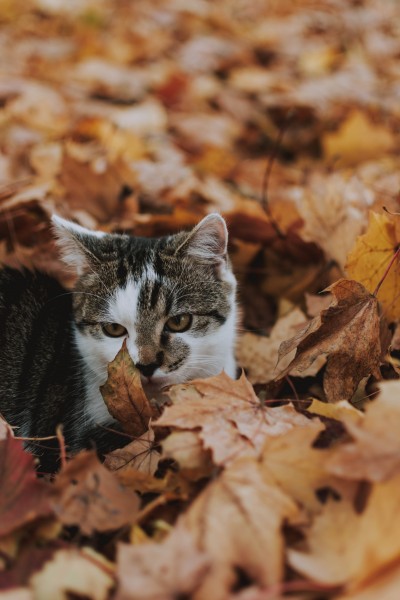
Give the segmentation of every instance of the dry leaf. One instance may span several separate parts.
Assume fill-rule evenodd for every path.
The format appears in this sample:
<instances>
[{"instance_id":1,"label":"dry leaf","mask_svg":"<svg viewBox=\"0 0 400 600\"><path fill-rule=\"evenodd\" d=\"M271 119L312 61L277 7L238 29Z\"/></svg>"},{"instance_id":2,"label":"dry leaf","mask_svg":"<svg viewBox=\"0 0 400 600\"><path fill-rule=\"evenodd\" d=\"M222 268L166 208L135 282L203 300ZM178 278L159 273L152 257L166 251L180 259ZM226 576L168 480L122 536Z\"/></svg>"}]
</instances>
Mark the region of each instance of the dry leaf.
<instances>
[{"instance_id":1,"label":"dry leaf","mask_svg":"<svg viewBox=\"0 0 400 600\"><path fill-rule=\"evenodd\" d=\"M105 384L100 387L103 398L111 415L120 423L125 431L133 436L140 436L148 430L150 420L154 414L153 410L143 390L139 371L136 368L130 356L126 346L126 340L124 340L121 348L115 358L108 366L108 378Z\"/></svg>"},{"instance_id":2,"label":"dry leaf","mask_svg":"<svg viewBox=\"0 0 400 600\"><path fill-rule=\"evenodd\" d=\"M70 549L66 550L58 550L51 559L45 565L43 569L31 577L30 584L35 598L42 600L66 600L70 597L83 597L93 600L107 600L111 589L114 584L112 565L91 549Z\"/></svg>"},{"instance_id":3,"label":"dry leaf","mask_svg":"<svg viewBox=\"0 0 400 600\"><path fill-rule=\"evenodd\" d=\"M13 438L8 434L6 438L0 440L0 537L6 536L17 529L39 518L50 516L52 511L49 499L50 488L44 481L37 479L34 457L23 449L22 442Z\"/></svg>"},{"instance_id":4,"label":"dry leaf","mask_svg":"<svg viewBox=\"0 0 400 600\"><path fill-rule=\"evenodd\" d=\"M279 435L295 426L306 422L305 417L296 412L294 408L289 405L273 408L262 406L252 387L243 374L236 382L223 373L209 379L193 381L189 384L173 386L170 392L173 405L165 408L164 412L154 425L173 427L185 430L199 430L198 435L205 448L211 450L214 463L218 465L224 465L241 456L258 456L267 436Z\"/></svg>"},{"instance_id":5,"label":"dry leaf","mask_svg":"<svg viewBox=\"0 0 400 600\"><path fill-rule=\"evenodd\" d=\"M137 546L120 545L118 549L117 564L117 574L119 585L115 600L171 600L179 597L190 597L198 588L210 567L210 560L206 553L200 551L194 542L194 536L183 527L178 526L173 531L161 544L148 543Z\"/></svg>"},{"instance_id":6,"label":"dry leaf","mask_svg":"<svg viewBox=\"0 0 400 600\"><path fill-rule=\"evenodd\" d=\"M181 473L186 477L196 480L210 475L214 467L209 453L205 450L197 432L191 431L179 431L174 431L161 442L162 450L162 457L167 459L169 458L175 460L179 465Z\"/></svg>"},{"instance_id":7,"label":"dry leaf","mask_svg":"<svg viewBox=\"0 0 400 600\"><path fill-rule=\"evenodd\" d=\"M94 452L82 452L70 460L57 476L53 489L52 507L59 520L66 525L78 525L83 535L90 535L95 531L107 531L119 528L134 521L139 507L139 500L135 493L122 487L115 476L100 463Z\"/></svg>"},{"instance_id":8,"label":"dry leaf","mask_svg":"<svg viewBox=\"0 0 400 600\"><path fill-rule=\"evenodd\" d=\"M352 165L369 159L373 159L380 155L385 154L393 150L395 146L395 140L392 132L386 127L372 123L370 119L362 112L358 110L353 110L348 117L341 125L337 132L326 134L323 141L324 149L324 153L327 158L339 157L341 163ZM373 146L364 142L368 139L374 140Z\"/></svg>"},{"instance_id":9,"label":"dry leaf","mask_svg":"<svg viewBox=\"0 0 400 600\"><path fill-rule=\"evenodd\" d=\"M261 468L253 459L243 459L237 461L225 470L219 478L209 484L191 506L181 519L181 523L192 532L199 547L211 557L213 568L203 580L201 589L195 597L199 600L210 598L214 600L224 600L237 581L239 569L251 580L266 587L282 580L284 565L284 542L281 530L285 519L294 518L297 512L296 505L289 497L265 479Z\"/></svg>"},{"instance_id":10,"label":"dry leaf","mask_svg":"<svg viewBox=\"0 0 400 600\"><path fill-rule=\"evenodd\" d=\"M368 228L365 234L359 237L353 249L349 254L347 259L346 270L349 276L362 284L372 293L380 282L397 248L399 241L397 234L395 222L386 214L377 214L372 211ZM387 275L378 293L378 300L383 306L385 315L388 320L397 320L400 316L400 273L399 261L395 262Z\"/></svg>"},{"instance_id":11,"label":"dry leaf","mask_svg":"<svg viewBox=\"0 0 400 600\"><path fill-rule=\"evenodd\" d=\"M331 473L344 478L354 480L383 481L395 476L400 472L400 441L398 433L400 429L400 405L399 401L400 381L387 381L380 384L381 391L377 399L367 405L364 419L355 420L350 416L343 415L342 419L353 441L338 447L327 463L327 467Z\"/></svg>"},{"instance_id":12,"label":"dry leaf","mask_svg":"<svg viewBox=\"0 0 400 600\"><path fill-rule=\"evenodd\" d=\"M158 463L160 459L160 454L154 447L154 430L151 428L139 437L122 448L117 449L107 454L105 458L104 465L112 471L116 471L120 472L132 469L148 474L153 475L157 469Z\"/></svg>"},{"instance_id":13,"label":"dry leaf","mask_svg":"<svg viewBox=\"0 0 400 600\"><path fill-rule=\"evenodd\" d=\"M333 451L329 449L322 450L313 447L313 443L319 434L324 428L320 422L311 420L307 426L298 427L276 438L269 438L265 444L262 458L263 472L274 484L278 486L291 498L310 512L321 512L324 506L322 502L327 497L337 494L351 498L354 492L354 487L334 476L327 469L327 462Z\"/></svg>"},{"instance_id":14,"label":"dry leaf","mask_svg":"<svg viewBox=\"0 0 400 600\"><path fill-rule=\"evenodd\" d=\"M354 590L339 596L336 600L397 600L399 594L400 584L400 568L398 563L394 563L393 567L378 574L371 579L368 579L363 585L359 586Z\"/></svg>"},{"instance_id":15,"label":"dry leaf","mask_svg":"<svg viewBox=\"0 0 400 600\"><path fill-rule=\"evenodd\" d=\"M329 401L350 400L362 378L372 374L380 380L379 367L387 346L385 340L381 341L380 330L381 326L377 299L373 296L358 282L349 280L341 279L327 289L334 295L334 300L329 308L325 310L294 337L281 345L279 352L279 359L297 347L296 356L287 368L278 377L282 377L289 372L302 371L309 368L321 354L327 356L327 364L324 376L324 390Z\"/></svg>"},{"instance_id":16,"label":"dry leaf","mask_svg":"<svg viewBox=\"0 0 400 600\"><path fill-rule=\"evenodd\" d=\"M356 586L369 579L400 557L400 522L398 518L398 509L400 501L400 477L399 476L387 482L374 485L368 498L365 510L360 515L356 512L352 502L345 500L330 500L322 513L316 516L309 530L305 531L307 550L303 551L291 549L288 552L289 563L298 572L319 583L335 585L349 584Z\"/></svg>"},{"instance_id":17,"label":"dry leaf","mask_svg":"<svg viewBox=\"0 0 400 600\"><path fill-rule=\"evenodd\" d=\"M252 333L245 333L239 338L236 353L237 359L241 367L245 369L248 378L251 383L256 383L260 384L269 382L274 378L278 357L278 351L281 343L285 340L294 335L298 328L306 322L306 318L302 311L296 308L286 316L279 319L271 331L270 335L267 337L260 336ZM284 360L284 364L280 365L282 369L288 366L293 357L288 356Z\"/></svg>"},{"instance_id":18,"label":"dry leaf","mask_svg":"<svg viewBox=\"0 0 400 600\"><path fill-rule=\"evenodd\" d=\"M368 210L373 202L374 196L370 188L354 175L350 180L339 173L335 173L329 177L316 173L312 178L307 188L296 189L291 193L297 201L296 206L304 222L301 232L301 236L304 240L316 243L323 249L328 258L334 259L343 270L349 252L353 246L358 235L362 233L367 224L368 216Z\"/></svg>"},{"instance_id":19,"label":"dry leaf","mask_svg":"<svg viewBox=\"0 0 400 600\"><path fill-rule=\"evenodd\" d=\"M351 420L355 422L360 422L363 418L363 413L357 409L347 401L340 401L334 404L319 401L318 399L313 398L311 404L306 410L313 415L316 415L325 417L339 421Z\"/></svg>"}]
</instances>

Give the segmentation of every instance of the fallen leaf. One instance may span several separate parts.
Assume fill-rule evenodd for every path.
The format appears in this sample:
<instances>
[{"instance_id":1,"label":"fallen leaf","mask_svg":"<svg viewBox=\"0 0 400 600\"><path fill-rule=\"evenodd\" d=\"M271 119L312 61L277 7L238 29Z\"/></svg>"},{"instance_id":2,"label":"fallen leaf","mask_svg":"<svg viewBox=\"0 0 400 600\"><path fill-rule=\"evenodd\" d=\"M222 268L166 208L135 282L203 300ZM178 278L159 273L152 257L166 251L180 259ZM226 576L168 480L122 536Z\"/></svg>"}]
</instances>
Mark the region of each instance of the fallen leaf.
<instances>
[{"instance_id":1,"label":"fallen leaf","mask_svg":"<svg viewBox=\"0 0 400 600\"><path fill-rule=\"evenodd\" d=\"M377 574L371 579L369 579L361 585L356 586L354 590L354 586L348 586L352 589L338 597L337 600L397 600L400 587L400 568L397 561L392 567Z\"/></svg>"},{"instance_id":2,"label":"fallen leaf","mask_svg":"<svg viewBox=\"0 0 400 600\"><path fill-rule=\"evenodd\" d=\"M35 598L42 600L65 600L69 597L73 596L89 598L91 600L106 600L114 584L113 569L111 563L107 562L102 556L91 549L59 549L39 572L33 575L29 582Z\"/></svg>"},{"instance_id":3,"label":"fallen leaf","mask_svg":"<svg viewBox=\"0 0 400 600\"><path fill-rule=\"evenodd\" d=\"M148 428L150 429L139 437L122 448L117 449L107 454L105 458L104 464L109 470L121 472L131 469L153 475L157 469L158 463L160 459L160 454L154 447L154 432L152 428Z\"/></svg>"},{"instance_id":4,"label":"fallen leaf","mask_svg":"<svg viewBox=\"0 0 400 600\"><path fill-rule=\"evenodd\" d=\"M350 277L361 283L372 293L380 282L397 248L399 242L395 223L388 215L371 212L369 224L366 233L358 238L353 249L349 254L347 258L346 271ZM378 298L383 307L386 318L391 321L397 320L400 316L400 273L399 260L391 268L378 292Z\"/></svg>"},{"instance_id":5,"label":"fallen leaf","mask_svg":"<svg viewBox=\"0 0 400 600\"><path fill-rule=\"evenodd\" d=\"M319 401L318 399L313 398L311 403L307 410L311 414L325 417L339 421L351 420L355 422L360 422L363 418L363 413L357 409L347 401L339 401L334 404Z\"/></svg>"},{"instance_id":6,"label":"fallen leaf","mask_svg":"<svg viewBox=\"0 0 400 600\"><path fill-rule=\"evenodd\" d=\"M264 478L261 466L251 459L242 459L233 463L214 481L209 483L181 519L181 524L193 534L198 546L211 557L213 568L203 579L201 589L196 597L202 599L225 600L238 581L238 572L243 573L253 582L266 587L282 580L284 569L284 542L281 528L286 519L295 517L297 510L295 503L277 487Z\"/></svg>"},{"instance_id":7,"label":"fallen leaf","mask_svg":"<svg viewBox=\"0 0 400 600\"><path fill-rule=\"evenodd\" d=\"M374 199L374 195L371 191L370 186L365 185L357 176L346 178L342 173L334 173L329 178L317 173L311 179L307 187L297 188L291 194L295 196L297 209L304 221L300 236L306 241L317 243L323 250L328 258L335 260L343 270L349 252L352 248L358 235L362 233L368 222L368 211Z\"/></svg>"},{"instance_id":8,"label":"fallen leaf","mask_svg":"<svg viewBox=\"0 0 400 600\"><path fill-rule=\"evenodd\" d=\"M202 582L211 565L208 555L196 546L193 535L183 527L178 526L172 532L162 543L147 543L137 546L119 545L117 559L117 576L119 584L115 600L173 600L171 598L192 597Z\"/></svg>"},{"instance_id":9,"label":"fallen leaf","mask_svg":"<svg viewBox=\"0 0 400 600\"><path fill-rule=\"evenodd\" d=\"M0 440L0 537L6 536L17 529L39 518L50 516L52 511L49 499L49 487L44 481L37 479L34 457L23 449L22 442L13 438L8 434L6 438Z\"/></svg>"},{"instance_id":10,"label":"fallen leaf","mask_svg":"<svg viewBox=\"0 0 400 600\"><path fill-rule=\"evenodd\" d=\"M327 159L335 157L339 157L340 163L350 165L375 158L380 155L388 153L395 149L395 139L390 129L381 125L374 124L364 113L358 110L353 110L342 124L337 132L326 134L323 139L324 153ZM374 139L373 148L370 144L365 144L365 139Z\"/></svg>"},{"instance_id":11,"label":"fallen leaf","mask_svg":"<svg viewBox=\"0 0 400 600\"><path fill-rule=\"evenodd\" d=\"M263 473L274 483L282 489L284 493L294 500L308 511L314 513L322 512L324 506L319 495L325 492L327 496L337 494L346 497L352 497L354 493L354 487L334 476L327 469L327 462L332 453L331 449L323 449L314 448L313 445L318 435L324 428L321 422L314 420L301 427L296 427L290 431L277 437L268 439L265 444L262 457Z\"/></svg>"},{"instance_id":12,"label":"fallen leaf","mask_svg":"<svg viewBox=\"0 0 400 600\"><path fill-rule=\"evenodd\" d=\"M115 358L108 366L108 378L105 384L100 387L101 393L111 415L121 424L124 431L136 437L140 436L148 430L150 419L154 416L154 412L143 390L139 371L136 368L130 356L126 346L126 340L124 340L121 348Z\"/></svg>"},{"instance_id":13,"label":"fallen leaf","mask_svg":"<svg viewBox=\"0 0 400 600\"><path fill-rule=\"evenodd\" d=\"M400 557L400 522L398 518L398 508L400 500L400 477L398 476L388 482L375 484L367 500L367 506L360 515L356 512L352 502L348 500L330 500L322 513L316 516L310 528L304 532L306 541L307 550L303 551L292 549L288 550L289 564L298 572L315 582L334 585L348 584L356 586L373 577Z\"/></svg>"},{"instance_id":14,"label":"fallen leaf","mask_svg":"<svg viewBox=\"0 0 400 600\"><path fill-rule=\"evenodd\" d=\"M327 467L332 474L351 480L365 480L374 482L385 481L400 473L400 442L398 434L400 427L400 405L398 399L400 391L400 381L387 381L380 384L380 393L378 397L367 405L364 419L355 420L350 416L343 415L342 421L353 440L338 447L327 463Z\"/></svg>"},{"instance_id":15,"label":"fallen leaf","mask_svg":"<svg viewBox=\"0 0 400 600\"><path fill-rule=\"evenodd\" d=\"M274 378L278 359L278 354L279 348L282 342L295 334L298 329L307 322L304 314L300 309L296 308L284 317L281 317L276 323L268 337L262 336L247 332L241 335L238 341L236 356L240 366L245 369L248 378L250 382L260 384L269 382ZM312 371L308 370L303 376L315 375L325 363L323 357L321 361L317 361L318 364L312 367ZM294 356L285 356L280 367L282 369L286 368L290 363Z\"/></svg>"},{"instance_id":16,"label":"fallen leaf","mask_svg":"<svg viewBox=\"0 0 400 600\"><path fill-rule=\"evenodd\" d=\"M238 381L231 380L224 372L219 375L203 380L196 380L188 384L173 386L170 392L172 406L167 406L160 418L156 421L155 426L172 427L185 430L198 430L198 435L205 449L211 449L214 464L224 465L241 456L258 456L267 437L281 434L299 424L306 422L307 418L296 412L292 405L270 408L261 404L252 387L243 374Z\"/></svg>"},{"instance_id":17,"label":"fallen leaf","mask_svg":"<svg viewBox=\"0 0 400 600\"><path fill-rule=\"evenodd\" d=\"M214 467L211 458L210 453L205 450L197 432L191 431L174 431L161 442L163 459L174 459L179 465L180 471L185 477L196 480L210 475Z\"/></svg>"},{"instance_id":18,"label":"fallen leaf","mask_svg":"<svg viewBox=\"0 0 400 600\"><path fill-rule=\"evenodd\" d=\"M381 339L381 324L377 299L368 292L360 283L351 280L341 279L327 289L335 296L332 304L295 336L281 345L279 352L279 360L297 347L296 357L279 375L279 379L289 372L293 374L308 369L321 354L328 358L323 383L325 393L329 401L350 400L362 378L372 374L380 380L379 365L389 343Z\"/></svg>"},{"instance_id":19,"label":"fallen leaf","mask_svg":"<svg viewBox=\"0 0 400 600\"><path fill-rule=\"evenodd\" d=\"M99 461L94 452L81 452L68 462L57 476L53 487L52 500L53 509L59 520L66 525L78 525L83 535L90 535L96 531L107 531L119 528L134 521L139 507L139 500L136 494L130 490L125 489L118 481L114 474L107 470Z\"/></svg>"}]
</instances>

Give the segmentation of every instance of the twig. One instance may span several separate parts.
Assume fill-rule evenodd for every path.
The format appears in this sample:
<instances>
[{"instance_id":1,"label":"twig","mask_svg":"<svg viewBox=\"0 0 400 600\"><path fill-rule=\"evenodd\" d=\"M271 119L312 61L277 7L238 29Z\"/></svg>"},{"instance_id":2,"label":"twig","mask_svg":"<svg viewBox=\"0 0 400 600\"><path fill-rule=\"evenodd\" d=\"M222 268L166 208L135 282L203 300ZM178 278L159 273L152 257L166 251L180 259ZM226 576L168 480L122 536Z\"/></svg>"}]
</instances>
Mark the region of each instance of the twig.
<instances>
[{"instance_id":1,"label":"twig","mask_svg":"<svg viewBox=\"0 0 400 600\"><path fill-rule=\"evenodd\" d=\"M273 165L276 158L282 142L285 131L286 133L290 118L294 111L291 109L287 113L285 122L282 124L273 148L269 156L263 178L262 187L261 205L269 218L272 226L278 236L283 239L285 236L273 216L270 209L268 199L268 187Z\"/></svg>"},{"instance_id":2,"label":"twig","mask_svg":"<svg viewBox=\"0 0 400 600\"><path fill-rule=\"evenodd\" d=\"M65 441L63 434L63 430L62 425L58 425L56 429L56 436L58 440L60 448L60 453L61 467L63 468L66 466L67 462L66 452Z\"/></svg>"}]
</instances>

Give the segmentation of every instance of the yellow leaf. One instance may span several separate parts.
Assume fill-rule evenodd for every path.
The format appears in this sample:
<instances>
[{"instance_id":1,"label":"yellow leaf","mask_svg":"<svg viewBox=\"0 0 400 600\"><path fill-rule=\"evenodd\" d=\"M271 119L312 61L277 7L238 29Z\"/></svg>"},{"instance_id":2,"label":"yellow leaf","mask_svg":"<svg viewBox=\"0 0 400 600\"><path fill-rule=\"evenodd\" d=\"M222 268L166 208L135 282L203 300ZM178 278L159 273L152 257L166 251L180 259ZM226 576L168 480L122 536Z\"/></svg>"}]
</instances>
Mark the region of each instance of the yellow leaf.
<instances>
[{"instance_id":1,"label":"yellow leaf","mask_svg":"<svg viewBox=\"0 0 400 600\"><path fill-rule=\"evenodd\" d=\"M397 247L397 240L395 224L386 214L379 214L371 212L368 229L364 235L359 236L353 249L348 255L346 269L348 276L362 283L372 294L382 278ZM397 261L391 268L378 293L378 299L383 307L387 320L397 320L400 316L400 267Z\"/></svg>"},{"instance_id":2,"label":"yellow leaf","mask_svg":"<svg viewBox=\"0 0 400 600\"><path fill-rule=\"evenodd\" d=\"M372 123L363 112L357 111L352 111L348 117L341 125L338 131L325 135L323 142L324 152L327 159L339 157L341 165L349 165L359 163L369 159L375 159L380 156L389 152L394 148L394 139L392 134L386 127ZM366 140L373 140L373 143L366 143Z\"/></svg>"},{"instance_id":3,"label":"yellow leaf","mask_svg":"<svg viewBox=\"0 0 400 600\"><path fill-rule=\"evenodd\" d=\"M363 417L363 413L355 408L348 402L344 400L340 401L335 404L323 402L313 397L311 405L307 409L307 411L313 414L341 421L346 418L359 422Z\"/></svg>"}]
</instances>

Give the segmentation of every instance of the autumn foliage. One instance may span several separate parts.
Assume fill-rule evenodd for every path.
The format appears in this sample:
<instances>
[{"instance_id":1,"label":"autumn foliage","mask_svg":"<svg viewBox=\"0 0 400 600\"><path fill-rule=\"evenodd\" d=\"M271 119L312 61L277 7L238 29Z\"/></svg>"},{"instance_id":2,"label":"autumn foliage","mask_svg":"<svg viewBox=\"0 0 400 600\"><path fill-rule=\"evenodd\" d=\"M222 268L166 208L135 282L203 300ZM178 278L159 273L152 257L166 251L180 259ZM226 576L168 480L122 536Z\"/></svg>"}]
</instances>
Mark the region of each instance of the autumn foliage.
<instances>
[{"instance_id":1,"label":"autumn foliage","mask_svg":"<svg viewBox=\"0 0 400 600\"><path fill-rule=\"evenodd\" d=\"M230 230L230 254L239 283L240 323L236 358L244 371L236 381L224 374L171 387L164 407L144 394L137 371L124 345L109 367L108 378L100 390L110 413L121 425L121 445L101 462L94 451L71 456L58 429L57 473L37 473L37 458L48 440L22 440L11 424L0 421L0 591L9 600L88 598L95 600L283 600L394 600L400 597L400 333L400 265L394 257L400 243L399 188L399 4L395 2L326 0L312 2L172 0L118 1L0 0L2 70L0 80L0 259L3 264L45 269L69 287L74 281L59 259L48 222L53 211L93 228L155 237L191 226L211 210L223 214Z\"/></svg>"}]
</instances>

